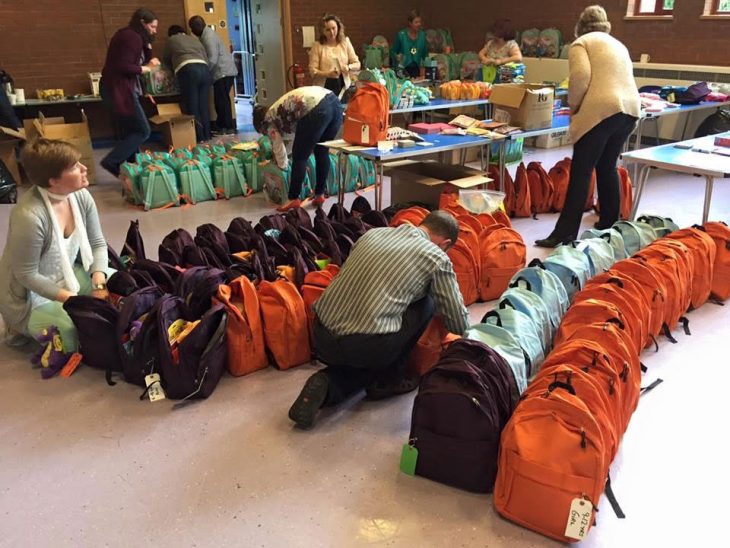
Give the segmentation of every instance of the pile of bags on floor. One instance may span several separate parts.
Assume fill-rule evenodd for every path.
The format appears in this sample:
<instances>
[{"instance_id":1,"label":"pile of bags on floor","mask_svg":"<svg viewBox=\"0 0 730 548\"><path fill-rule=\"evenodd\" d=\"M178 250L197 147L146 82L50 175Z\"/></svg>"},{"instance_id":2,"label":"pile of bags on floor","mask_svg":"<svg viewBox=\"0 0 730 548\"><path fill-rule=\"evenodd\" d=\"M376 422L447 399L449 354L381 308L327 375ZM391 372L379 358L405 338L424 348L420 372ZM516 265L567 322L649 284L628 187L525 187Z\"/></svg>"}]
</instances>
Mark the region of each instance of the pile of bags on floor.
<instances>
[{"instance_id":1,"label":"pile of bags on floor","mask_svg":"<svg viewBox=\"0 0 730 548\"><path fill-rule=\"evenodd\" d=\"M533 161L526 165L520 162L514 180L505 168L504 173L504 181L500 184L500 171L497 166L489 165L489 177L493 180L489 187L493 190L500 190L505 193L504 204L505 210L510 217L536 217L538 213L560 212L564 206L569 182L571 158L567 157L557 162L548 172L543 168L541 162ZM617 171L619 176L620 192L620 219L629 219L633 205L633 192L632 183L628 172L623 166L618 166ZM596 176L594 171L584 209L600 212L600 205L596 195Z\"/></svg>"},{"instance_id":2,"label":"pile of bags on floor","mask_svg":"<svg viewBox=\"0 0 730 548\"><path fill-rule=\"evenodd\" d=\"M268 200L275 204L280 204L286 201L291 173L291 167L281 170L274 161L269 137L264 136L258 140L246 143L232 142L199 145L195 147L174 149L168 152L145 152L136 154L136 161L122 164L120 176L123 186L123 193L127 200L145 210L178 206L184 203L190 204L222 198L228 199L239 196L247 196L255 192L263 191ZM374 185L376 178L375 166L372 161L353 156L330 153L330 167L326 190L329 195L336 195L342 182L346 193ZM316 176L316 164L313 154L309 159L300 198L304 199L312 195Z\"/></svg>"},{"instance_id":3,"label":"pile of bags on floor","mask_svg":"<svg viewBox=\"0 0 730 548\"><path fill-rule=\"evenodd\" d=\"M357 197L350 211L335 203L327 216L320 208L313 221L305 210L265 216L254 226L242 217L233 219L225 232L212 223L200 225L194 236L181 227L167 234L158 247L158 261L148 259L138 221L130 224L121 258L110 251L111 266L118 271L108 279L110 302L87 296L72 297L63 305L77 328L83 363L106 372L108 384L114 384L113 377L121 375L125 381L146 388L156 383L155 396L162 389L169 399L206 398L213 392L226 368L235 377L273 365L282 371L311 361L310 331L313 318L312 305L338 272L355 242L371 227L386 226L398 207L387 208L384 212L372 210L365 197Z\"/></svg>"},{"instance_id":4,"label":"pile of bags on floor","mask_svg":"<svg viewBox=\"0 0 730 548\"><path fill-rule=\"evenodd\" d=\"M670 219L646 216L634 223L619 222L607 231L587 231L578 242L556 248L544 262L537 260L515 275L496 309L467 331L466 338L449 343L433 368L424 374L414 404L409 442L402 451L402 470L474 492L494 492L495 508L505 518L555 539L571 542L584 539L595 521L598 502L605 488L616 513L621 515L608 483L608 470L642 392L640 351L653 345L661 332L673 343L672 330L681 323L689 335L685 313L704 304L710 297L723 301L730 296L730 228L719 222L680 230Z\"/></svg>"}]
</instances>

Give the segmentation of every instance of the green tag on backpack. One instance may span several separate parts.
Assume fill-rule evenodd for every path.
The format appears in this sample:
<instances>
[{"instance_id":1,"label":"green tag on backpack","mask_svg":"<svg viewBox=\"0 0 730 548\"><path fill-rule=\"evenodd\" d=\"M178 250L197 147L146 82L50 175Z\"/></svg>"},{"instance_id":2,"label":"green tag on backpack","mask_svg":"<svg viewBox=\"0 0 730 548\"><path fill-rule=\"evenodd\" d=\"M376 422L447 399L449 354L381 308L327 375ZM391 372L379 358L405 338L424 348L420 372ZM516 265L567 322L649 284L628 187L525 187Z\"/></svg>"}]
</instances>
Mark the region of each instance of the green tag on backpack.
<instances>
[{"instance_id":1,"label":"green tag on backpack","mask_svg":"<svg viewBox=\"0 0 730 548\"><path fill-rule=\"evenodd\" d=\"M416 466L418 457L418 452L417 448L409 443L403 445L400 462L400 468L402 472L408 475L415 475Z\"/></svg>"}]
</instances>

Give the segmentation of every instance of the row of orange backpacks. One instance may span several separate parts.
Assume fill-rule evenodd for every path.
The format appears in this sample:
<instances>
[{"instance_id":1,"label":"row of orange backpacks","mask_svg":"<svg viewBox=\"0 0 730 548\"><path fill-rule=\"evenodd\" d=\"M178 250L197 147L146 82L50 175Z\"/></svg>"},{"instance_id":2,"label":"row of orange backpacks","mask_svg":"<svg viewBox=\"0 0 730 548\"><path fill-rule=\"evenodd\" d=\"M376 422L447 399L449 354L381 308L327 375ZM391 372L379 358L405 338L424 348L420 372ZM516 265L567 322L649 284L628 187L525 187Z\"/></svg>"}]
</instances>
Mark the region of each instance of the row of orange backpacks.
<instances>
[{"instance_id":1,"label":"row of orange backpacks","mask_svg":"<svg viewBox=\"0 0 730 548\"><path fill-rule=\"evenodd\" d=\"M539 213L561 212L564 206L570 177L571 158L567 157L557 162L547 172L540 162L534 161L527 164L519 163L514 178L504 169L504 182L500 182L500 170L492 164L489 168L489 176L493 181L490 185L490 189L505 192L504 204L505 210L510 217L526 217L535 216ZM617 166L619 179L620 197L620 219L628 219L633 205L633 194L632 183L628 172L623 166ZM584 209L600 212L600 204L596 196L596 175L594 171Z\"/></svg>"}]
</instances>

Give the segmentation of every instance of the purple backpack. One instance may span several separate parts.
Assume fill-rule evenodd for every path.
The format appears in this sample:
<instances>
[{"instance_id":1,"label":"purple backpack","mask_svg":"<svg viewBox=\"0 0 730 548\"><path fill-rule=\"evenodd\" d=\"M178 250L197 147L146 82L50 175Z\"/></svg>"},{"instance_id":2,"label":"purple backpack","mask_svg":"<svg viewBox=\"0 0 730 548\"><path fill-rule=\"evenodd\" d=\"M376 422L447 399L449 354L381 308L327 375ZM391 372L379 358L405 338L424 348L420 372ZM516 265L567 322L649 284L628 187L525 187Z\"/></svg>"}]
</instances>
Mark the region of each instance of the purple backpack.
<instances>
[{"instance_id":1,"label":"purple backpack","mask_svg":"<svg viewBox=\"0 0 730 548\"><path fill-rule=\"evenodd\" d=\"M123 299L115 330L115 340L119 351L122 369L126 382L145 387L144 377L148 372L149 362L154 347L145 347L142 340L144 338L143 329L147 332L150 328L149 323L145 329L146 320L140 323L139 318L151 311L163 295L162 289L155 285L137 290Z\"/></svg>"},{"instance_id":2,"label":"purple backpack","mask_svg":"<svg viewBox=\"0 0 730 548\"><path fill-rule=\"evenodd\" d=\"M193 238L187 230L179 228L169 233L162 241L158 249L158 257L160 261L173 266L182 266L183 252L186 246L194 244Z\"/></svg>"},{"instance_id":3,"label":"purple backpack","mask_svg":"<svg viewBox=\"0 0 730 548\"><path fill-rule=\"evenodd\" d=\"M144 244L141 233L139 229L139 220L135 220L130 222L130 225L127 232L124 245L122 251L122 255L130 257L134 262L138 259L146 259Z\"/></svg>"},{"instance_id":4,"label":"purple backpack","mask_svg":"<svg viewBox=\"0 0 730 548\"><path fill-rule=\"evenodd\" d=\"M489 347L477 341L462 339L452 343L442 354L437 365L423 376L414 402L409 443L418 450L415 474L452 486L474 492L487 493L493 490L497 469L500 436L516 405L510 393L516 388L514 378L509 366L502 357Z\"/></svg>"}]
</instances>

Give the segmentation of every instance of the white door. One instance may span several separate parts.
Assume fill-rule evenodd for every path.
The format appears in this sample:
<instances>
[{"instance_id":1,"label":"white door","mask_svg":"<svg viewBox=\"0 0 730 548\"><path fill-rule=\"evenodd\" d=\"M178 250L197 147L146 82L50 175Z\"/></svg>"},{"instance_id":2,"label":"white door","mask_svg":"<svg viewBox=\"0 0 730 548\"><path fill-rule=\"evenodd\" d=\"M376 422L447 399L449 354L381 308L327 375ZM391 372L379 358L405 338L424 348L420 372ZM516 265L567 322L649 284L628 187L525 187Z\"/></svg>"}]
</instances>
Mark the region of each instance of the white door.
<instances>
[{"instance_id":1,"label":"white door","mask_svg":"<svg viewBox=\"0 0 730 548\"><path fill-rule=\"evenodd\" d=\"M257 103L270 105L286 92L286 68L284 58L284 45L281 2L276 0L252 0L253 32L254 36Z\"/></svg>"}]
</instances>

